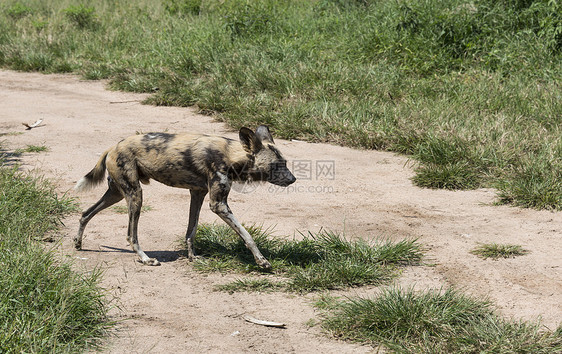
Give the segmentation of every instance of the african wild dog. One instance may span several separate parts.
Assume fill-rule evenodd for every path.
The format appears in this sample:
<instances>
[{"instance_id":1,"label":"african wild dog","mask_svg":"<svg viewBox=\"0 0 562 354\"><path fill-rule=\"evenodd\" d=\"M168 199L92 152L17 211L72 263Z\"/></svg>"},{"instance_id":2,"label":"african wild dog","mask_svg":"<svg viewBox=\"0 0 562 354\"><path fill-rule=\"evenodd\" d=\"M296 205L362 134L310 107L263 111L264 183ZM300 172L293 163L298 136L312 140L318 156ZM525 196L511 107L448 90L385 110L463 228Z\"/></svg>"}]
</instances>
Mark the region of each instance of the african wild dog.
<instances>
[{"instance_id":1,"label":"african wild dog","mask_svg":"<svg viewBox=\"0 0 562 354\"><path fill-rule=\"evenodd\" d=\"M287 167L286 161L275 146L274 141L267 126L258 126L255 133L247 128L241 128L239 132L240 141L214 136L187 134L152 133L141 135L131 136L104 152L94 168L76 184L75 189L79 191L88 189L103 181L106 168L108 172L108 189L100 200L82 214L78 233L74 240L76 249L81 249L83 232L88 222L99 212L125 198L129 212L129 221L127 239L144 264L149 265L159 265L158 260L148 257L141 249L138 242L137 230L142 202L142 191L140 183L146 184L153 179L170 186L190 189L191 198L188 228L186 238L189 260L195 258L193 242L197 227L200 211L205 195L209 193L211 210L215 213L237 232L251 251L257 264L264 268L271 268L270 264L260 252L251 236L233 215L227 203L227 199L232 181L266 181L281 186L288 186L297 180Z\"/></svg>"}]
</instances>

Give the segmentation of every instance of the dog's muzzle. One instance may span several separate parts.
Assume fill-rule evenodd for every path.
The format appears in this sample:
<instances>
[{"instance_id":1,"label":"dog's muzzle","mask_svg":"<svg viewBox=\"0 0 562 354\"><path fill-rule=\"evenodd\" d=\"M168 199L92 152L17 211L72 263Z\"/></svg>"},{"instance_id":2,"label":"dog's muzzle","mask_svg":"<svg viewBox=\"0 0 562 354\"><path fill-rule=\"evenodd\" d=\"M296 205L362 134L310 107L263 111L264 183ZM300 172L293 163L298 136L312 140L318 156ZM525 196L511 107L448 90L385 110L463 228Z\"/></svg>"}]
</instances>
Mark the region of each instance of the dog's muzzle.
<instances>
[{"instance_id":1,"label":"dog's muzzle","mask_svg":"<svg viewBox=\"0 0 562 354\"><path fill-rule=\"evenodd\" d=\"M281 172L279 172L279 171L273 175L273 178L269 180L270 183L284 187L288 186L292 184L296 181L296 177L288 170L285 171Z\"/></svg>"}]
</instances>

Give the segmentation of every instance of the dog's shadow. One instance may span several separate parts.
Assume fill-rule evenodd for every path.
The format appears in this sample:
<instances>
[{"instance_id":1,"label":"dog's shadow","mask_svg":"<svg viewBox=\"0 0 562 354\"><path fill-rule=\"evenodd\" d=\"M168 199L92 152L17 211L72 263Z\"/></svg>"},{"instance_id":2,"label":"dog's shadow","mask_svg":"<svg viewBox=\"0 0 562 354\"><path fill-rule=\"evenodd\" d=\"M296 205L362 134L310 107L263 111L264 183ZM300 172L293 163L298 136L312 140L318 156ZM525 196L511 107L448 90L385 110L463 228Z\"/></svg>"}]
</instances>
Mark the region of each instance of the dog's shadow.
<instances>
[{"instance_id":1,"label":"dog's shadow","mask_svg":"<svg viewBox=\"0 0 562 354\"><path fill-rule=\"evenodd\" d=\"M155 258L162 263L173 262L179 259L185 252L181 250L177 251L171 251L168 250L164 251L144 251L150 258ZM115 247L110 246L100 245L100 248L96 250L92 249L82 249L82 252L91 252L104 253L109 252L132 253L136 253L132 250Z\"/></svg>"}]
</instances>

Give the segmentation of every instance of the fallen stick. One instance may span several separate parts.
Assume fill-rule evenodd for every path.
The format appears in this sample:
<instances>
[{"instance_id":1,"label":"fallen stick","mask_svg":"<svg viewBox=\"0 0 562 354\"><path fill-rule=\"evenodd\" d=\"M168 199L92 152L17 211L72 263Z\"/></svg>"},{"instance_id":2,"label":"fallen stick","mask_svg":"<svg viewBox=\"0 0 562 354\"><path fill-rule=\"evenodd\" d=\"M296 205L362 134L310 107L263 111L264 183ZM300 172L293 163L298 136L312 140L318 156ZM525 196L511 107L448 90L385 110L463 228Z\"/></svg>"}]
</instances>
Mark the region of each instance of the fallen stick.
<instances>
[{"instance_id":1,"label":"fallen stick","mask_svg":"<svg viewBox=\"0 0 562 354\"><path fill-rule=\"evenodd\" d=\"M245 320L252 323L265 326L281 328L285 328L285 324L283 323L274 322L261 320L257 319L247 315L243 316L244 319Z\"/></svg>"},{"instance_id":2,"label":"fallen stick","mask_svg":"<svg viewBox=\"0 0 562 354\"><path fill-rule=\"evenodd\" d=\"M34 123L30 125L26 123L22 123L26 128L26 130L29 130L36 127L40 125L43 121L44 120L40 119L38 120Z\"/></svg>"},{"instance_id":3,"label":"fallen stick","mask_svg":"<svg viewBox=\"0 0 562 354\"><path fill-rule=\"evenodd\" d=\"M129 103L137 102L141 102L141 100L127 100L123 101L111 101L108 103L112 104Z\"/></svg>"}]
</instances>

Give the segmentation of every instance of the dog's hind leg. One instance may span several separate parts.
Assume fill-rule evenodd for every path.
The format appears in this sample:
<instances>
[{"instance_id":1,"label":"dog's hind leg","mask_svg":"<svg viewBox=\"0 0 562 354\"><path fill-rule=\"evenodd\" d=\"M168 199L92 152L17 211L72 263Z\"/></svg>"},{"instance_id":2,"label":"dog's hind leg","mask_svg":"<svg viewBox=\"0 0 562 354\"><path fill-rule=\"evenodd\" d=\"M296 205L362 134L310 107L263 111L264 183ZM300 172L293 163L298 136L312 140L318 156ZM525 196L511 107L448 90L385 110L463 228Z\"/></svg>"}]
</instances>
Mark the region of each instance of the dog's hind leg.
<instances>
[{"instance_id":1,"label":"dog's hind leg","mask_svg":"<svg viewBox=\"0 0 562 354\"><path fill-rule=\"evenodd\" d=\"M155 266L160 265L159 261L154 258L149 258L141 248L138 241L138 223L140 216L142 204L142 190L139 183L137 181L137 186L129 189L129 192L125 196L129 211L129 222L127 239L133 249L137 254L143 264Z\"/></svg>"},{"instance_id":2,"label":"dog's hind leg","mask_svg":"<svg viewBox=\"0 0 562 354\"><path fill-rule=\"evenodd\" d=\"M200 211L207 191L200 191L190 190L191 198L190 204L189 221L188 227L186 235L186 242L188 254L188 258L191 262L195 257L194 245L193 244L195 236L197 229Z\"/></svg>"},{"instance_id":3,"label":"dog's hind leg","mask_svg":"<svg viewBox=\"0 0 562 354\"><path fill-rule=\"evenodd\" d=\"M108 184L109 185L108 189L99 201L89 208L83 213L81 218L78 232L74 239L75 248L80 250L82 245L82 239L84 230L87 224L97 213L118 202L123 199L123 196L117 187L110 178Z\"/></svg>"},{"instance_id":4,"label":"dog's hind leg","mask_svg":"<svg viewBox=\"0 0 562 354\"><path fill-rule=\"evenodd\" d=\"M252 253L258 265L266 269L271 269L271 265L263 255L262 255L250 234L247 231L238 221L234 216L227 203L227 199L230 188L230 184L226 176L221 173L217 173L215 177L211 179L210 186L210 209L230 226L244 241L246 246Z\"/></svg>"}]
</instances>

